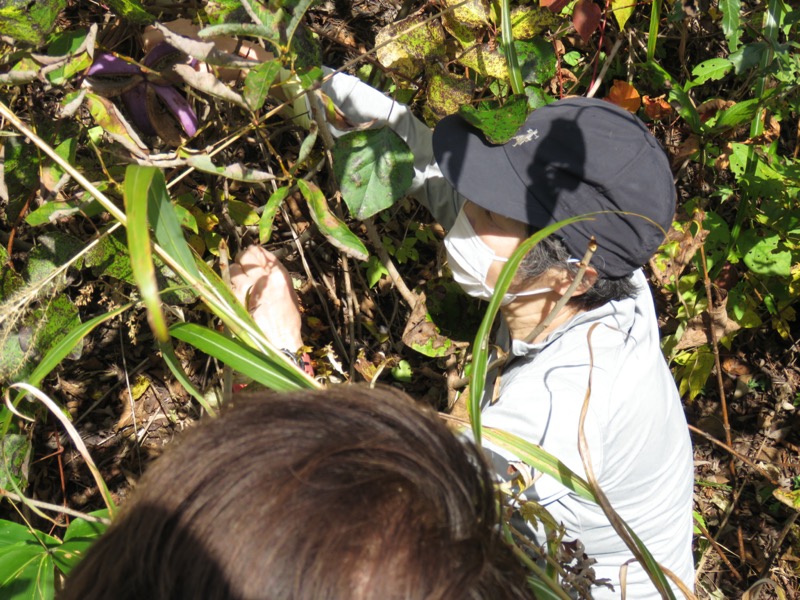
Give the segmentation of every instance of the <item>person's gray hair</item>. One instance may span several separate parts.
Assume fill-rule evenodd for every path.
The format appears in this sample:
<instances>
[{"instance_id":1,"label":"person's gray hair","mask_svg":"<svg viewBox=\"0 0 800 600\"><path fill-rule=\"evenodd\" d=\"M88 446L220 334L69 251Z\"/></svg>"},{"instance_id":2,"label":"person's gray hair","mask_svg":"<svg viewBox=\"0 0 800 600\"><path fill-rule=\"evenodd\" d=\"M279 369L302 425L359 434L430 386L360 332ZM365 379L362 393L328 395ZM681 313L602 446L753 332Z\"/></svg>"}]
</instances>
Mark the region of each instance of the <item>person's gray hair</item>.
<instances>
[{"instance_id":1,"label":"person's gray hair","mask_svg":"<svg viewBox=\"0 0 800 600\"><path fill-rule=\"evenodd\" d=\"M523 259L517 271L517 277L519 281L528 281L539 277L551 269L576 274L579 268L577 261L570 253L562 241L557 237L549 236L533 247ZM632 279L632 273L624 277L616 279L605 278L600 274L593 286L581 294L573 296L570 300L571 305L586 310L592 309L603 305L611 301L620 300L632 297L636 294L637 288Z\"/></svg>"}]
</instances>

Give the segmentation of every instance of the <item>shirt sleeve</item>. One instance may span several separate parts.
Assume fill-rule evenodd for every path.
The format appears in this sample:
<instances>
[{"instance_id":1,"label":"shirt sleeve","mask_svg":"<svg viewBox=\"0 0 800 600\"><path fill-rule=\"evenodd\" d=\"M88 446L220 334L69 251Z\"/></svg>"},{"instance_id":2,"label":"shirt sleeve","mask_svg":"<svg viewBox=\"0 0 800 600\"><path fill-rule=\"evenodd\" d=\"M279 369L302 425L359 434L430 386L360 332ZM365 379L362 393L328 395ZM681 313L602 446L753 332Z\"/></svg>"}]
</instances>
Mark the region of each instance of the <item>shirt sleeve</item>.
<instances>
[{"instance_id":1,"label":"shirt sleeve","mask_svg":"<svg viewBox=\"0 0 800 600\"><path fill-rule=\"evenodd\" d=\"M323 83L322 90L353 123L364 123L375 119L374 128L388 126L406 142L414 155L414 177L408 193L428 208L438 223L448 230L452 226L464 200L443 176L434 158L432 146L432 130L415 117L408 107L395 101L353 76L338 72ZM337 137L345 133L331 127L332 134ZM326 74L332 73L327 69Z\"/></svg>"}]
</instances>

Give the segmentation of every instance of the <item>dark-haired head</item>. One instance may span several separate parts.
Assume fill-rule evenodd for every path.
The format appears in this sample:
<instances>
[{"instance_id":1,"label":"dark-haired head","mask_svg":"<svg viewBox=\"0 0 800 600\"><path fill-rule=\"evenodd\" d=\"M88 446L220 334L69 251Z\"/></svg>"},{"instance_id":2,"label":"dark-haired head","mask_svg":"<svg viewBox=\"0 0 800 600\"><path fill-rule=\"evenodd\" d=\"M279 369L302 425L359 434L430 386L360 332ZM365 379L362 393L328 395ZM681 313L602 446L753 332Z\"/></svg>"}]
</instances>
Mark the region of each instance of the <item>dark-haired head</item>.
<instances>
[{"instance_id":1,"label":"dark-haired head","mask_svg":"<svg viewBox=\"0 0 800 600\"><path fill-rule=\"evenodd\" d=\"M286 599L506 599L531 597L523 570L501 539L497 504L490 473L476 448L454 437L432 411L421 408L405 395L392 390L344 386L325 391L263 394L239 398L221 418L203 423L153 465L137 488L134 499L67 580L61 599Z\"/></svg>"}]
</instances>

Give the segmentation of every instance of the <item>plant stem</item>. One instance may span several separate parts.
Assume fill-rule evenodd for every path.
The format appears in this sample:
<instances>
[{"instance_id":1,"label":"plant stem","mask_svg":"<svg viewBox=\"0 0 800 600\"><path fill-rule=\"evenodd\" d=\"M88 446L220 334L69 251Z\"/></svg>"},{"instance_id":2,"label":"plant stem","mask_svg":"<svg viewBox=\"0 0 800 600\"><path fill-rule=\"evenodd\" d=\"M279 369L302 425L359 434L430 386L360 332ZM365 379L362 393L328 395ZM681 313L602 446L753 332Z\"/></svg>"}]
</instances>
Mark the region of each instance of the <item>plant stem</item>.
<instances>
[{"instance_id":1,"label":"plant stem","mask_svg":"<svg viewBox=\"0 0 800 600\"><path fill-rule=\"evenodd\" d=\"M502 43L508 69L511 87L514 94L520 95L524 93L524 85L514 43L511 23L510 4L510 0L501 0L501 21Z\"/></svg>"}]
</instances>

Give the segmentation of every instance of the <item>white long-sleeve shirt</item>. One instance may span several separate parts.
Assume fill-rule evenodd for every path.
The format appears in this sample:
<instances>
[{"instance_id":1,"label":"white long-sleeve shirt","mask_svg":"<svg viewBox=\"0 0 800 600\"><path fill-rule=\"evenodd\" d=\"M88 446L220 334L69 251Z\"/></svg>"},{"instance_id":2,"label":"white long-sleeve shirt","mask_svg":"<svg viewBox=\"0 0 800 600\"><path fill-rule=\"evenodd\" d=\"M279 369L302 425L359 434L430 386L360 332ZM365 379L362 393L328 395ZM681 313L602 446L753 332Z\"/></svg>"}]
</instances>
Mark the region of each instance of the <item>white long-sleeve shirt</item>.
<instances>
[{"instance_id":1,"label":"white long-sleeve shirt","mask_svg":"<svg viewBox=\"0 0 800 600\"><path fill-rule=\"evenodd\" d=\"M586 477L578 450L578 421L591 377L591 392L585 430L595 476L613 507L642 540L657 560L693 589L692 518L693 466L690 439L675 383L660 350L657 322L652 297L643 273L638 270L633 277L638 290L634 297L582 312L537 344L505 340L515 358L503 369L498 402L483 404L482 425L510 432L549 451L577 474ZM451 227L464 200L443 177L433 157L430 129L414 117L408 109L354 78L340 73L323 85L323 91L355 122L377 119L375 126L388 125L407 142L415 157L415 176L409 193L427 206L445 230ZM581 539L589 556L598 560L594 567L597 577L610 579L616 591L601 587L591 590L596 599L620 598L620 568L633 558L596 503L584 500L549 476L540 476L524 495L543 504L555 519L564 525L569 539ZM627 566L626 597L635 600L660 598L645 572L634 562ZM519 460L509 452L485 442L500 475ZM536 540L537 532L529 528L527 533Z\"/></svg>"}]
</instances>

